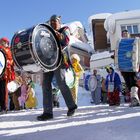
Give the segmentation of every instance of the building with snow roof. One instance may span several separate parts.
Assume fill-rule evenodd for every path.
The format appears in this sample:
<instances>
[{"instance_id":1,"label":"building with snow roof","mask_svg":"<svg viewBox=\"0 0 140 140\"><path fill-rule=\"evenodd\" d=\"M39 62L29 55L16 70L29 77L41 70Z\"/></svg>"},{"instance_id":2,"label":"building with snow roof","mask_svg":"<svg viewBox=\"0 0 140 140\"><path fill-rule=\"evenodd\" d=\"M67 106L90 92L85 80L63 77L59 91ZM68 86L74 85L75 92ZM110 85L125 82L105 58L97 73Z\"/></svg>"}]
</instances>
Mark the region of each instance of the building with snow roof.
<instances>
[{"instance_id":1,"label":"building with snow roof","mask_svg":"<svg viewBox=\"0 0 140 140\"><path fill-rule=\"evenodd\" d=\"M103 13L94 15L89 17L89 22L91 30L91 32L93 40L93 47L95 51L95 52L91 57L90 63L91 69L96 68L102 68L106 65L114 64L114 60L109 56L113 55L113 53L118 44L118 42L121 38L121 34L122 30L127 29L131 35L131 37L133 37L140 36L140 10L134 10L130 11L126 11L112 14L108 13Z\"/></svg>"},{"instance_id":2,"label":"building with snow roof","mask_svg":"<svg viewBox=\"0 0 140 140\"><path fill-rule=\"evenodd\" d=\"M111 51L112 50L114 50L117 45L118 40L121 38L121 32L126 29L129 30L127 31L131 34L131 38L132 37L140 36L140 10L132 10L130 11L125 11L113 14L108 17L107 18L104 23L104 27L107 32L108 37L110 40Z\"/></svg>"},{"instance_id":3,"label":"building with snow roof","mask_svg":"<svg viewBox=\"0 0 140 140\"><path fill-rule=\"evenodd\" d=\"M87 35L85 29L80 21L73 21L75 22L71 22L63 25L65 25L69 27L70 29L71 36L70 37L70 54L78 53L76 54L78 54L80 58L80 62L84 68L85 69L90 69L90 59L92 52L93 54L93 49L89 43L88 45L88 40Z\"/></svg>"}]
</instances>

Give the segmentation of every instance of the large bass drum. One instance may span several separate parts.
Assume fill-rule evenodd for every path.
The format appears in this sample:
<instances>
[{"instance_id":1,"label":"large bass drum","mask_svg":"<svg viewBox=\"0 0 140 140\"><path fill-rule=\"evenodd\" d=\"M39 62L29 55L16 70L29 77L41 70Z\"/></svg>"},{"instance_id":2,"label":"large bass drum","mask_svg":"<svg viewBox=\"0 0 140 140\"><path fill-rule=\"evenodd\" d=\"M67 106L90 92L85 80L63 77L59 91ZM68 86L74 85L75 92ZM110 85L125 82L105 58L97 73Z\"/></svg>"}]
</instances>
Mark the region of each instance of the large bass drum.
<instances>
[{"instance_id":1,"label":"large bass drum","mask_svg":"<svg viewBox=\"0 0 140 140\"><path fill-rule=\"evenodd\" d=\"M139 68L139 64L138 60L139 54L137 53L139 53L138 49L139 45L138 46L139 39L137 38L130 38L126 39L121 39L121 41L119 43L118 49L116 53L116 60L115 64L116 63L118 68L120 71L129 72L138 72Z\"/></svg>"},{"instance_id":2,"label":"large bass drum","mask_svg":"<svg viewBox=\"0 0 140 140\"><path fill-rule=\"evenodd\" d=\"M31 72L36 72L43 71L45 72L52 71L58 68L62 59L61 54L61 50L59 42L54 31L49 25L45 24L39 24L37 25L32 27L28 29L20 31L16 33L15 34L12 39L11 45L11 49L12 53L15 63L19 69L23 69L24 71Z\"/></svg>"},{"instance_id":3,"label":"large bass drum","mask_svg":"<svg viewBox=\"0 0 140 140\"><path fill-rule=\"evenodd\" d=\"M0 49L0 79L2 77L5 71L6 65L6 55L2 49Z\"/></svg>"}]
</instances>

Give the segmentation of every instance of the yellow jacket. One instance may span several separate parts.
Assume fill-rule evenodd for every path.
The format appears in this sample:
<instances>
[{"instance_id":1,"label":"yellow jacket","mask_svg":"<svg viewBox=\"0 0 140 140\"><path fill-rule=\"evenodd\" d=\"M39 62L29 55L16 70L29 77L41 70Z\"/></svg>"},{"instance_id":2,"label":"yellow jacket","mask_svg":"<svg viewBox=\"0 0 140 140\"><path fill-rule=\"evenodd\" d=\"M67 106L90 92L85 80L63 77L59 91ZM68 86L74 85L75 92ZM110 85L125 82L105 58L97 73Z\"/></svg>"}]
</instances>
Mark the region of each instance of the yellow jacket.
<instances>
[{"instance_id":1,"label":"yellow jacket","mask_svg":"<svg viewBox=\"0 0 140 140\"><path fill-rule=\"evenodd\" d=\"M84 71L82 67L78 61L74 61L76 62L72 63L72 65L74 69L74 71L76 75L76 77L80 78L80 77L83 73Z\"/></svg>"}]
</instances>

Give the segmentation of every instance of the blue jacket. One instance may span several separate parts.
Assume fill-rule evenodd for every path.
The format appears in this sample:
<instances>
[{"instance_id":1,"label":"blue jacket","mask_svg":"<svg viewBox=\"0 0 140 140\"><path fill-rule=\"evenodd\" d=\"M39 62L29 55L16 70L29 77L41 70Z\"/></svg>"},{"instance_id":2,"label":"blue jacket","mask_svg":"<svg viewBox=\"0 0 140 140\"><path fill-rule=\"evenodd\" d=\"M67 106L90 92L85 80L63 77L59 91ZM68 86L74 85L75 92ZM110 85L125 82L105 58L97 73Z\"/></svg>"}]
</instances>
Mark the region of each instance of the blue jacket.
<instances>
[{"instance_id":1,"label":"blue jacket","mask_svg":"<svg viewBox=\"0 0 140 140\"><path fill-rule=\"evenodd\" d=\"M114 90L122 91L121 90L121 84L120 75L119 77L118 73L116 73L113 69L112 73L107 75L105 84L106 86L107 91L108 90L108 86L109 82L113 82L113 77L114 77ZM114 76L113 76L113 75L114 75Z\"/></svg>"}]
</instances>

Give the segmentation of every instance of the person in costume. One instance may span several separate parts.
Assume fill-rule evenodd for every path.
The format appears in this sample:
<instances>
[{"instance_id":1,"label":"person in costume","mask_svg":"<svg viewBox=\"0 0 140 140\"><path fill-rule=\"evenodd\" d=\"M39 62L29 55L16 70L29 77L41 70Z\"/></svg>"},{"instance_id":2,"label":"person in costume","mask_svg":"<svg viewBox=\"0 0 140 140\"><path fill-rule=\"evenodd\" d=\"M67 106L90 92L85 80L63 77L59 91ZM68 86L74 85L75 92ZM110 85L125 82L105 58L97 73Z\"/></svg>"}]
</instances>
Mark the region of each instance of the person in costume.
<instances>
[{"instance_id":1,"label":"person in costume","mask_svg":"<svg viewBox=\"0 0 140 140\"><path fill-rule=\"evenodd\" d=\"M75 74L75 81L74 85L71 89L72 95L75 102L77 104L78 93L79 81L79 80L81 76L84 72L84 70L81 65L80 62L80 57L76 54L72 54L71 56L71 60L72 66L74 70Z\"/></svg>"},{"instance_id":2,"label":"person in costume","mask_svg":"<svg viewBox=\"0 0 140 140\"><path fill-rule=\"evenodd\" d=\"M92 88L90 89L91 91L91 99L92 97L91 103L95 103L95 105L102 103L101 102L101 77L99 73L98 75L96 68L95 70L94 68L93 73L91 76L92 79L94 77L96 79L97 83L97 85L95 89L93 88L94 86L93 84Z\"/></svg>"},{"instance_id":3,"label":"person in costume","mask_svg":"<svg viewBox=\"0 0 140 140\"><path fill-rule=\"evenodd\" d=\"M4 37L0 39L0 49L1 49L5 52L6 58L6 68L4 74L0 79L0 93L1 91L0 98L0 109L1 113L3 111L7 111L8 109L8 91L7 86L8 82L9 82L15 79L14 64L13 57L12 59L12 54L10 49L9 42L8 38Z\"/></svg>"},{"instance_id":4,"label":"person in costume","mask_svg":"<svg viewBox=\"0 0 140 140\"><path fill-rule=\"evenodd\" d=\"M108 100L109 106L120 105L120 99L119 95L121 91L121 84L120 75L119 77L118 73L116 73L112 67L106 67L106 69L108 73L108 76L107 74L105 85L106 85Z\"/></svg>"},{"instance_id":5,"label":"person in costume","mask_svg":"<svg viewBox=\"0 0 140 140\"><path fill-rule=\"evenodd\" d=\"M63 60L60 65L56 70L44 73L43 74L43 81L42 85L43 93L43 114L37 117L37 120L42 121L48 120L53 118L53 105L52 84L52 80L54 75L56 79L56 81L61 92L64 98L66 104L68 108L67 116L71 116L74 115L75 111L77 108L77 106L73 100L72 95L70 89L67 85L65 79L65 71L67 67L67 65L63 58ZM70 35L70 31L68 27L67 26L61 27L61 17L56 15L52 15L50 19L50 26L54 29L57 39L58 39L61 46L62 52L62 56L63 54L63 49L68 47L67 46L69 45Z\"/></svg>"},{"instance_id":6,"label":"person in costume","mask_svg":"<svg viewBox=\"0 0 140 140\"><path fill-rule=\"evenodd\" d=\"M20 107L18 99L21 95L21 90L22 80L21 71L16 71L15 74L15 80L14 80L19 86L17 89L13 94L12 92L12 98L14 105L14 110L20 110Z\"/></svg>"},{"instance_id":7,"label":"person in costume","mask_svg":"<svg viewBox=\"0 0 140 140\"><path fill-rule=\"evenodd\" d=\"M129 72L121 71L121 73L123 77L126 84L127 89L126 93L129 94L130 94L130 106L138 106L140 105L140 101L138 97L138 92L137 77L137 73L135 72ZM128 31L127 30L123 30L122 33L122 39L129 39L130 37L130 35Z\"/></svg>"},{"instance_id":8,"label":"person in costume","mask_svg":"<svg viewBox=\"0 0 140 140\"><path fill-rule=\"evenodd\" d=\"M34 82L32 80L31 76L28 76L27 78L27 82L26 80L28 88L27 91L27 98L25 104L26 109L29 109L36 108L37 104L37 99L35 95L35 89L34 91L35 86Z\"/></svg>"}]
</instances>

